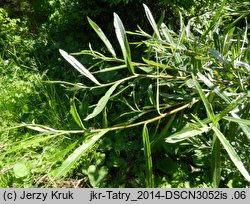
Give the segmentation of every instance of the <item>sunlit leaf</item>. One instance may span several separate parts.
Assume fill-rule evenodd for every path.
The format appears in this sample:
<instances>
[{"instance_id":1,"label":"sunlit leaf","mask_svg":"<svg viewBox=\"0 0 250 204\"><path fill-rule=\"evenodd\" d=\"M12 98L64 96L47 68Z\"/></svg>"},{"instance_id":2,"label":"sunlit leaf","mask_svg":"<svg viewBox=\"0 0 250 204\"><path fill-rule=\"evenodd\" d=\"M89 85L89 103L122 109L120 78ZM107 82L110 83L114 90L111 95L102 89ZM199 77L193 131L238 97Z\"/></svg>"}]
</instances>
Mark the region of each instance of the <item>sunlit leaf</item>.
<instances>
[{"instance_id":1,"label":"sunlit leaf","mask_svg":"<svg viewBox=\"0 0 250 204\"><path fill-rule=\"evenodd\" d=\"M156 35L159 40L161 40L161 38L159 30L152 14L148 7L144 4L143 5L144 9L147 17Z\"/></svg>"},{"instance_id":2,"label":"sunlit leaf","mask_svg":"<svg viewBox=\"0 0 250 204\"><path fill-rule=\"evenodd\" d=\"M223 93L217 86L212 83L209 79L199 72L198 71L197 75L207 86L219 96L225 101L228 103L230 103L230 99L226 96L227 95Z\"/></svg>"},{"instance_id":3,"label":"sunlit leaf","mask_svg":"<svg viewBox=\"0 0 250 204\"><path fill-rule=\"evenodd\" d=\"M72 56L71 56L66 52L63 50L59 49L60 54L76 69L82 74L93 82L98 85L101 85L93 75L78 61Z\"/></svg>"},{"instance_id":4,"label":"sunlit leaf","mask_svg":"<svg viewBox=\"0 0 250 204\"><path fill-rule=\"evenodd\" d=\"M126 34L126 32L122 22L118 15L115 12L114 15L114 24L116 35L117 38L120 45L122 51L123 57L128 68L131 73L134 74L134 67L131 60L131 53L128 41Z\"/></svg>"},{"instance_id":5,"label":"sunlit leaf","mask_svg":"<svg viewBox=\"0 0 250 204\"><path fill-rule=\"evenodd\" d=\"M18 162L14 165L13 170L14 174L17 178L21 178L26 176L29 175L30 171L28 167L27 168L27 164L24 163L26 162Z\"/></svg>"},{"instance_id":6,"label":"sunlit leaf","mask_svg":"<svg viewBox=\"0 0 250 204\"><path fill-rule=\"evenodd\" d=\"M210 129L211 128L210 127L206 126L206 125L198 129L195 129L188 127L183 128L182 130L178 132L173 134L165 139L165 142L170 143L175 143L180 142L187 139L195 136L200 135L204 133L209 131Z\"/></svg>"},{"instance_id":7,"label":"sunlit leaf","mask_svg":"<svg viewBox=\"0 0 250 204\"><path fill-rule=\"evenodd\" d=\"M214 115L212 107L204 93L199 83L196 79L192 73L192 75L193 81L196 87L196 89L197 89L202 100L207 112L207 114L211 120L214 120Z\"/></svg>"},{"instance_id":8,"label":"sunlit leaf","mask_svg":"<svg viewBox=\"0 0 250 204\"><path fill-rule=\"evenodd\" d=\"M116 88L120 83L121 82L118 82L116 83L112 86L110 88L106 93L98 102L92 113L89 114L84 120L86 121L95 117L102 112L103 108L104 109L112 94Z\"/></svg>"},{"instance_id":9,"label":"sunlit leaf","mask_svg":"<svg viewBox=\"0 0 250 204\"><path fill-rule=\"evenodd\" d=\"M116 54L114 49L110 42L107 38L106 36L98 25L94 22L88 17L88 19L87 17L89 23L91 26L95 31L98 35L102 41L103 41L107 48L114 58L116 58Z\"/></svg>"},{"instance_id":10,"label":"sunlit leaf","mask_svg":"<svg viewBox=\"0 0 250 204\"><path fill-rule=\"evenodd\" d=\"M249 183L250 181L250 176L248 172L244 166L239 156L229 142L221 132L214 126L212 128L216 135L219 139L223 146L227 152L232 161L235 165L237 168Z\"/></svg>"}]
</instances>

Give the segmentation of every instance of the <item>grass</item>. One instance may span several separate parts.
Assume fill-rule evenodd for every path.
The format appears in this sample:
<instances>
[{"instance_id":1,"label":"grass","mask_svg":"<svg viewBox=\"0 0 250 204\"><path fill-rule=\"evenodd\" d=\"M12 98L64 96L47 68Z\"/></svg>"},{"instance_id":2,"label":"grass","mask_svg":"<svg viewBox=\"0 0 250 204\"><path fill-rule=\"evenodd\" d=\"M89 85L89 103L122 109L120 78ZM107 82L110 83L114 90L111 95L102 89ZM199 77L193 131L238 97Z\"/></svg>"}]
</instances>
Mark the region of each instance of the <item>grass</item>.
<instances>
[{"instance_id":1,"label":"grass","mask_svg":"<svg viewBox=\"0 0 250 204\"><path fill-rule=\"evenodd\" d=\"M119 47L112 45L100 27L89 18L89 23L103 42L107 51L95 51L90 44L89 49L70 54L60 48L59 52L65 61L65 68L74 67L82 76L78 81L46 80L45 75L41 76L28 71L18 72L14 70L0 78L1 86L8 86L1 90L3 101L0 106L3 121L1 129L1 169L0 186L7 187L17 185L17 187L55 187L70 183L76 187L248 187L250 182L249 169L249 140L250 136L249 103L249 52L247 11L231 10L224 1L216 12L209 12L201 16L190 19L186 24L180 14L180 29L174 32L162 19L157 23L148 7L143 4L146 16L152 28L152 33L146 33L140 26L136 32L126 31L118 15L114 13L114 27ZM132 56L136 49L143 50L139 59ZM22 64L20 59L11 61L8 70L13 69L16 62ZM91 59L87 64L89 68L82 64L84 57ZM130 37L138 41L129 42ZM2 71L5 65L3 56ZM244 26L237 26L240 21ZM210 21L206 16L211 16Z\"/></svg>"}]
</instances>

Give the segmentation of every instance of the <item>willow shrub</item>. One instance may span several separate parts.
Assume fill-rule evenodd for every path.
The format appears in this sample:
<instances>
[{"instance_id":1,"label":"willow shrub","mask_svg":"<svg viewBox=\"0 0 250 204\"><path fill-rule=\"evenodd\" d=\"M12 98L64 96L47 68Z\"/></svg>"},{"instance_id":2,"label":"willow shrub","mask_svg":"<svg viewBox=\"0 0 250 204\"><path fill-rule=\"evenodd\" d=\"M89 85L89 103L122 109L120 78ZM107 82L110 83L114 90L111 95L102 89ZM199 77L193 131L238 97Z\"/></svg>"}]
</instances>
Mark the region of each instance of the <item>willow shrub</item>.
<instances>
[{"instance_id":1,"label":"willow shrub","mask_svg":"<svg viewBox=\"0 0 250 204\"><path fill-rule=\"evenodd\" d=\"M250 11L232 13L238 16L234 22L227 23L227 27L220 27L231 13L223 1L217 11L199 17L193 18L185 25L180 13L180 28L178 32L174 31L164 23L163 16L157 23L148 7L144 4L144 9L148 20L154 34L147 33L140 28L135 32L126 32L122 22L118 15L114 13L114 27L120 50L115 49L102 30L90 17L88 21L103 42L106 48L102 53L95 50L90 44L89 49L71 55L60 49L60 54L71 65L82 74L83 78L80 83L75 83L60 81L50 81L46 83L61 84L69 91L73 91L75 95L70 101L70 114L76 125L74 130L58 130L41 125L33 124L25 124L21 125L43 133L43 136L28 141L27 146L58 138L69 138L69 146L57 154L64 156L55 163L49 175L56 178L65 177L80 169L88 178L91 185L95 187L117 186L164 187L221 187L248 186L250 181L249 170L249 141L250 137L249 102L249 78L250 74L249 61L248 23L246 19L245 28L235 27L236 22L244 20ZM74 56L78 57L84 55L92 56L93 65L87 69ZM139 60L135 61L133 53L137 46L144 50ZM138 42L128 42L128 34L139 38ZM24 143L7 150L11 152L23 148ZM194 22L204 22L200 26ZM207 19L207 15L212 15L211 19Z\"/></svg>"}]
</instances>

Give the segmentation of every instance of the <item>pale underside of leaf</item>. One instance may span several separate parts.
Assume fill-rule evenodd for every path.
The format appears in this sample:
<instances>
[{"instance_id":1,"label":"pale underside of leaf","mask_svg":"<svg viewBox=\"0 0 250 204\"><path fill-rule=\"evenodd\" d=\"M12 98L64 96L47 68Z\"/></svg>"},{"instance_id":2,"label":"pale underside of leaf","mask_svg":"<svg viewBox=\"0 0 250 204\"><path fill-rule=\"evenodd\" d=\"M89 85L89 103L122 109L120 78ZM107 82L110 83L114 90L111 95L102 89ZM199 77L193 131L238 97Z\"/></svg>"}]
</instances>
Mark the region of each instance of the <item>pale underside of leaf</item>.
<instances>
[{"instance_id":1,"label":"pale underside of leaf","mask_svg":"<svg viewBox=\"0 0 250 204\"><path fill-rule=\"evenodd\" d=\"M98 85L101 85L93 75L78 61L72 56L71 56L66 52L63 50L59 49L60 54L77 70L82 74L93 82Z\"/></svg>"}]
</instances>

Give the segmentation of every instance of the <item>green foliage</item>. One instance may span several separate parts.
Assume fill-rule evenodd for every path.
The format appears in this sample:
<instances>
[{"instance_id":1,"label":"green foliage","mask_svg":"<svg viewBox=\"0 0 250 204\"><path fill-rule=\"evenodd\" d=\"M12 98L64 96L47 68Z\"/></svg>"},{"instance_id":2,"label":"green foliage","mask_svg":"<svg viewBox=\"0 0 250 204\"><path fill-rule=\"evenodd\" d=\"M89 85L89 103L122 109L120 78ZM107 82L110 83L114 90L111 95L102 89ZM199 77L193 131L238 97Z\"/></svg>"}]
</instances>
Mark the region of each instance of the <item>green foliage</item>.
<instances>
[{"instance_id":1,"label":"green foliage","mask_svg":"<svg viewBox=\"0 0 250 204\"><path fill-rule=\"evenodd\" d=\"M55 32L62 32L77 23L77 19L90 14L89 23L104 44L99 50L94 50L90 44L89 49L69 54L62 50L71 51L78 48L70 42L71 48L64 47L58 51L69 64L61 60L54 60L52 68L60 71L53 75L59 80L46 80L35 71L39 65L38 59L50 59L50 54L37 57L39 49L34 49L45 38L38 38L35 46L14 45L14 50L18 53L23 50L36 52L29 57L33 60L33 72L28 72L23 61L24 55L15 55L9 48L12 41L6 38L2 42L6 49L1 55L2 59L0 68L4 75L0 77L2 103L0 107L2 122L1 126L0 185L4 187L15 185L19 187L57 186L56 180L71 178L78 182L86 178L90 186L97 187L249 187L249 140L250 136L249 117L249 73L248 10L229 7L225 0L215 12L210 10L196 17L192 17L194 7L199 8L199 1L192 1L192 5L188 3L177 8L171 4L175 12L182 11L181 7L190 7L179 15L179 22L172 28L162 14L161 19L156 21L148 6L144 5L145 15L149 25L142 24L135 32L128 32L119 16L114 14L114 33L118 41L116 45L106 30L92 20L98 13L85 10L78 12L76 5L83 6L80 1L34 1L32 5L36 3L37 8L46 4L50 5L43 8ZM4 26L9 28L1 31L2 36L25 36L15 28L17 24L26 29L26 25L12 19L3 12ZM134 1L104 1L106 12L121 4L133 5ZM156 12L159 5L168 5L170 1L158 1L151 9ZM84 6L95 5L96 1L86 1ZM58 44L53 47L47 47L50 53L58 48ZM75 68L75 77L71 75L70 64ZM59 58L57 50L52 58ZM33 41L26 35L27 42Z\"/></svg>"}]
</instances>

